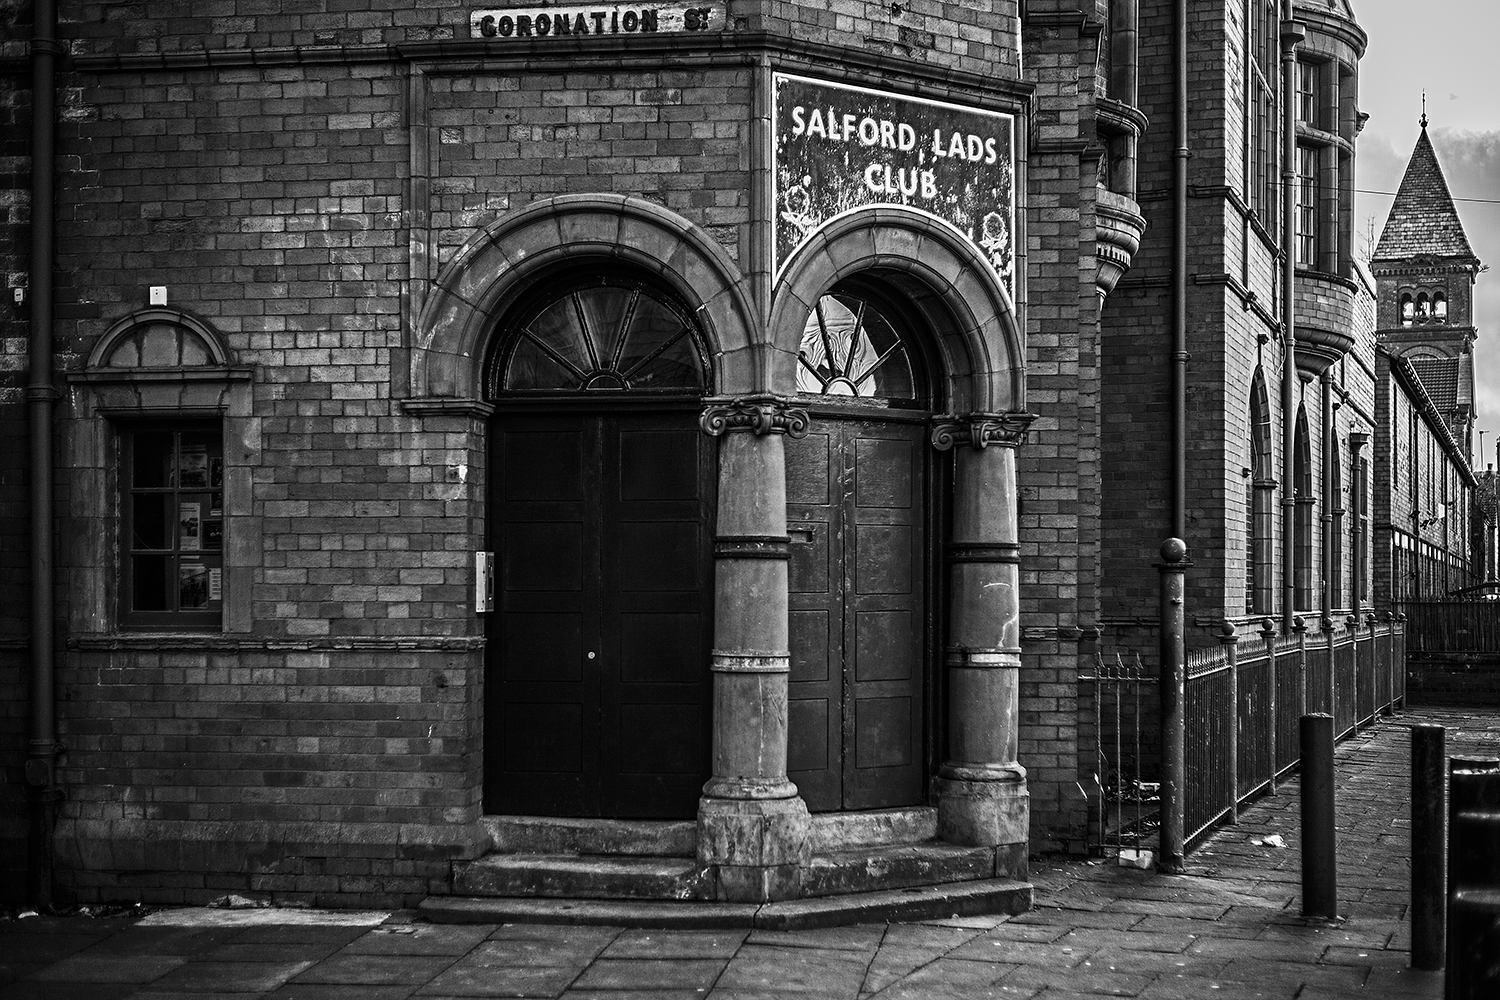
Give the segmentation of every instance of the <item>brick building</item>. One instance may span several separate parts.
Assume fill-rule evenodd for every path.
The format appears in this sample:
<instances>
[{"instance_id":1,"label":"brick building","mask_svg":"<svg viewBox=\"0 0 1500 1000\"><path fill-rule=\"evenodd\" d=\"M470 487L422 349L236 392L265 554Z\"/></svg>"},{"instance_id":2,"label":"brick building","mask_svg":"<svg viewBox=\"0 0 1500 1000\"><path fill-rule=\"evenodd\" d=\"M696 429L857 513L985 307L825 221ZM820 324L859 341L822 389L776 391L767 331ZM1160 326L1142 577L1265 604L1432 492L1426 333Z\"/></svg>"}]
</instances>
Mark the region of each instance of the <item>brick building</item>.
<instances>
[{"instance_id":1,"label":"brick building","mask_svg":"<svg viewBox=\"0 0 1500 1000\"><path fill-rule=\"evenodd\" d=\"M1370 263L1377 287L1378 384L1375 494L1377 606L1391 609L1404 600L1440 600L1488 580L1483 530L1475 531L1488 517L1475 493L1479 484L1470 461L1474 453L1474 347L1479 335L1474 314L1474 281L1481 268L1464 231L1429 136L1424 112L1421 132Z\"/></svg>"},{"instance_id":2,"label":"brick building","mask_svg":"<svg viewBox=\"0 0 1500 1000\"><path fill-rule=\"evenodd\" d=\"M1080 842L1090 820L1075 784L1092 773L1086 673L1097 651L1153 644L1162 539L1188 540L1191 643L1274 616L1368 608L1369 515L1358 484L1377 444L1379 352L1349 246L1361 34L1345 4L1298 3L1304 35L1282 33L1275 3L1193 5L1178 86L1173 5L1159 0L1030 0L958 5L771 3L466 7L445 2L354 13L337 4L168 8L132 0L58 4L54 43L50 5L1 0L0 262L24 300L1 315L0 642L0 855L13 899L28 868L65 899L203 900L231 890L334 903L408 903L434 892L598 894L758 900L940 881L1024 880L1028 852ZM1282 42L1295 43L1296 153L1305 183L1289 227L1280 200ZM1185 488L1171 498L1172 366L1186 371ZM1186 303L1183 352L1168 341L1175 287ZM1192 105L1185 134L1172 129L1177 94Z\"/></svg>"}]
</instances>

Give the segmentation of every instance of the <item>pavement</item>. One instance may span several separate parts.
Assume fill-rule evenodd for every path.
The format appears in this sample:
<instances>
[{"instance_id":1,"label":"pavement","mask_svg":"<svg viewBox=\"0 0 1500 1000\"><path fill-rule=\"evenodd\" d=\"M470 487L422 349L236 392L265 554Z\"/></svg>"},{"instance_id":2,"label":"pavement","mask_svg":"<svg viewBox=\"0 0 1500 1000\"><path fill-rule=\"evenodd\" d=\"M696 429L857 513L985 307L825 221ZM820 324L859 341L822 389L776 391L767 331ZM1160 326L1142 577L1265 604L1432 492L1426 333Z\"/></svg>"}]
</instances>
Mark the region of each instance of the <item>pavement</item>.
<instances>
[{"instance_id":1,"label":"pavement","mask_svg":"<svg viewBox=\"0 0 1500 1000\"><path fill-rule=\"evenodd\" d=\"M1221 829L1189 856L1187 875L1168 876L1096 860L1060 857L1034 859L1035 908L1025 914L806 930L642 930L613 927L426 923L414 912L183 909L159 911L144 918L38 917L0 920L0 998L7 1000L193 1000L210 997L279 1000L390 1000L489 997L541 997L569 1000L964 1000L1125 996L1153 1000L1176 998L1438 998L1442 974L1409 970L1409 726L1423 721L1445 725L1450 755L1500 756L1500 714L1421 708L1386 720L1341 744L1336 753L1339 922L1311 924L1300 917L1299 791L1295 778L1242 812L1238 825Z\"/></svg>"}]
</instances>

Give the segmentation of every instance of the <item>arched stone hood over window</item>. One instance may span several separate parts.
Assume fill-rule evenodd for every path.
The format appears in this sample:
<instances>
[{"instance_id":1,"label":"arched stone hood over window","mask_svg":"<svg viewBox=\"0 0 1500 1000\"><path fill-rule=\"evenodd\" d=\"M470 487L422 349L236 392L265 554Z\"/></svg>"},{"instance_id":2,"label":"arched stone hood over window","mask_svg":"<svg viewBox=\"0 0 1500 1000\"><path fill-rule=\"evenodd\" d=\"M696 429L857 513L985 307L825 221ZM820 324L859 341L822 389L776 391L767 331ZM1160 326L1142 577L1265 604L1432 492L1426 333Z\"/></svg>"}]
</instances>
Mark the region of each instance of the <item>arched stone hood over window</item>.
<instances>
[{"instance_id":1,"label":"arched stone hood over window","mask_svg":"<svg viewBox=\"0 0 1500 1000\"><path fill-rule=\"evenodd\" d=\"M943 335L936 344L948 381L943 394L946 407L955 412L1017 412L1025 410L1025 347L1013 304L993 268L978 249L947 226L929 216L902 208L880 207L853 212L830 223L790 261L773 293L770 328L774 339L770 392L795 395L800 338L806 322L820 296L840 280L860 273L876 273L905 292L912 303Z\"/></svg>"},{"instance_id":2,"label":"arched stone hood over window","mask_svg":"<svg viewBox=\"0 0 1500 1000\"><path fill-rule=\"evenodd\" d=\"M714 363L716 382L713 391L743 393L759 389L757 356L764 352L754 344L748 320L752 313L746 281L722 247L692 222L646 200L607 193L548 198L508 215L473 236L443 270L422 307L411 334L411 401L477 401L482 399L482 366L489 336L506 303L550 271L592 257L639 267L656 275L686 301L693 304Z\"/></svg>"}]
</instances>

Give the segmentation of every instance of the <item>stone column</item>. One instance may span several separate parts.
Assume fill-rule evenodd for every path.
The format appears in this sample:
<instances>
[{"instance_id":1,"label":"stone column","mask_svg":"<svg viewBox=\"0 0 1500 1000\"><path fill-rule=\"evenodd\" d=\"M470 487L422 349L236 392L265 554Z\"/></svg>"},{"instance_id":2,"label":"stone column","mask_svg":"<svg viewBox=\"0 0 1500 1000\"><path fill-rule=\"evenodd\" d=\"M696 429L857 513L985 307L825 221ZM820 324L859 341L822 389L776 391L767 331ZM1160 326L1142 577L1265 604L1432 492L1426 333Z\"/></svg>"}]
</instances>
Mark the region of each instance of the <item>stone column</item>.
<instances>
[{"instance_id":1,"label":"stone column","mask_svg":"<svg viewBox=\"0 0 1500 1000\"><path fill-rule=\"evenodd\" d=\"M719 899L757 902L797 897L801 867L808 859L809 815L795 785L787 777L788 678L790 663L788 632L788 542L783 434L799 437L807 433L809 416L780 398L765 395L709 400L700 422L705 433L721 437L715 546L715 622L711 669L713 673L713 776L704 787L698 813L698 862L716 868Z\"/></svg>"},{"instance_id":2,"label":"stone column","mask_svg":"<svg viewBox=\"0 0 1500 1000\"><path fill-rule=\"evenodd\" d=\"M1019 554L1016 500L1015 448L1022 444L1034 415L1023 413L975 413L937 417L932 437L934 448L955 451L952 535L948 549L949 577L948 641L945 651L948 697L948 752L934 784L940 838L950 843L995 848L997 875L1026 878L1029 835L1029 796L1025 769L1017 762L1020 645Z\"/></svg>"}]
</instances>

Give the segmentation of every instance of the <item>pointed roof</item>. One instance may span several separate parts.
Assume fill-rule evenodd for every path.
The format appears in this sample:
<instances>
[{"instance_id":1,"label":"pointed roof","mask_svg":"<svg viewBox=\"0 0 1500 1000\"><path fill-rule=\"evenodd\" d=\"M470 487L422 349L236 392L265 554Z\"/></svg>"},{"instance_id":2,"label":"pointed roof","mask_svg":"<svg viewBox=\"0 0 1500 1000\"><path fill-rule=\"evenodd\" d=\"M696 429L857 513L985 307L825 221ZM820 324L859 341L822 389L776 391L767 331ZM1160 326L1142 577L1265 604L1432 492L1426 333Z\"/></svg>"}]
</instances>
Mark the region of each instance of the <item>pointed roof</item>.
<instances>
[{"instance_id":1,"label":"pointed roof","mask_svg":"<svg viewBox=\"0 0 1500 1000\"><path fill-rule=\"evenodd\" d=\"M1372 259L1378 261L1393 261L1420 255L1463 258L1478 263L1460 222L1450 193L1427 132L1424 113L1421 132Z\"/></svg>"}]
</instances>

